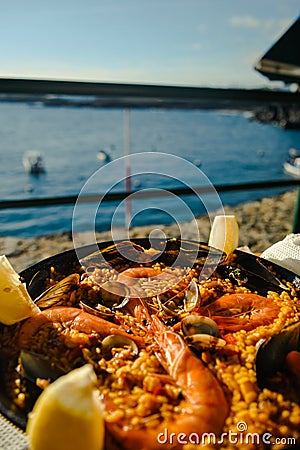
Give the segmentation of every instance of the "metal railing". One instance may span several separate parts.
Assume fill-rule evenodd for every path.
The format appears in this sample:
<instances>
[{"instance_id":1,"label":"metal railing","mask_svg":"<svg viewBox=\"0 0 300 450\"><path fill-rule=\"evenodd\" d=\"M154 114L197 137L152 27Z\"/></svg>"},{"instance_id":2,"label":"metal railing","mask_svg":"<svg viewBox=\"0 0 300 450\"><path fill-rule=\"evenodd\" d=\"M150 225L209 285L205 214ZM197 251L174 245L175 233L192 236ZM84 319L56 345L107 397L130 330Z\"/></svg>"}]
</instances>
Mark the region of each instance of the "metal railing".
<instances>
[{"instance_id":1,"label":"metal railing","mask_svg":"<svg viewBox=\"0 0 300 450\"><path fill-rule=\"evenodd\" d=\"M47 104L65 100L54 96L65 96L76 97L79 104L88 105L92 107L103 107L114 106L127 108L134 107L178 108L185 109L221 109L227 108L245 110L268 105L279 105L284 106L293 105L300 106L300 96L299 92L294 93L290 92L254 89L221 89L194 87L103 83L42 80L14 79L0 78L0 100L13 93L16 101L28 98L37 99L43 99ZM70 204L75 204L78 196L65 196L63 197L35 198L19 200L0 200L0 209L54 206ZM300 185L300 180L281 180L275 181L231 184L214 186L215 190L219 193L247 190L280 188ZM81 196L80 201L88 203L101 200L107 202L123 200L133 192L118 192L120 193L96 194ZM294 233L300 231L300 196L298 196L295 212L293 228ZM161 190L154 189L146 193L135 191L135 198L141 198L145 195L154 197L164 195ZM178 196L191 195L191 189L187 188L167 190ZM200 194L210 192L210 187L193 187L193 192ZM86 99L87 95L92 98Z\"/></svg>"},{"instance_id":2,"label":"metal railing","mask_svg":"<svg viewBox=\"0 0 300 450\"><path fill-rule=\"evenodd\" d=\"M195 194L199 195L211 193L213 189L219 193L265 189L271 189L287 187L300 186L300 180L275 180L277 181L238 183L240 184L231 184L208 186L180 188L168 188L168 190L154 189L140 190L122 192L90 194L80 195L80 203L98 203L101 199L101 202L110 202L126 200L127 197L134 193L135 200L149 198L159 198L167 196L171 193L177 196L185 196ZM37 198L17 200L0 200L0 209L38 207L56 206L61 205L74 204L78 201L78 196L61 196Z\"/></svg>"},{"instance_id":3,"label":"metal railing","mask_svg":"<svg viewBox=\"0 0 300 450\"><path fill-rule=\"evenodd\" d=\"M89 82L62 81L0 78L0 94L31 95L60 95L81 97L92 96L97 97L96 106L109 106L114 105L127 107L148 106L157 107L196 108L200 109L207 108L213 109L226 108L238 108L245 109L257 106L274 104L289 105L293 104L300 105L300 94L291 92L256 89L223 89L196 87L132 84L97 83Z\"/></svg>"}]
</instances>

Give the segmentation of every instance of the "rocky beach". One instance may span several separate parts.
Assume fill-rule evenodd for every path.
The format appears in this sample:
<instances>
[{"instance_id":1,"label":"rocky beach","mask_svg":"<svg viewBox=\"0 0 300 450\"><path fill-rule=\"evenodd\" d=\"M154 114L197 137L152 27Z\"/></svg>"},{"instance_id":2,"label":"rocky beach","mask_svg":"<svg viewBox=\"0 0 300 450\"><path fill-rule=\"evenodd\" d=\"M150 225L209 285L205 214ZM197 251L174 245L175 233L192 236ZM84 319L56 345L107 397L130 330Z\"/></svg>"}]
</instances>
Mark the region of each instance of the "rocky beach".
<instances>
[{"instance_id":1,"label":"rocky beach","mask_svg":"<svg viewBox=\"0 0 300 450\"><path fill-rule=\"evenodd\" d=\"M239 224L240 234L239 246L248 246L252 252L261 252L276 242L283 239L286 235L292 232L295 207L297 200L297 189L278 196L266 197L261 200L240 204L234 207L224 205L225 213L235 215ZM0 237L0 254L5 254L8 258L16 271L20 271L31 265L48 257L73 248L72 232L67 233L60 233L31 238L21 238L13 236ZM146 226L129 229L129 238L135 238L148 237L150 232L156 229L160 230L160 238L163 234L167 237L181 237L183 233L185 239L193 239L197 238L190 223L181 223L180 227L176 224L168 225ZM209 217L207 215L197 217L197 222L201 242L207 242L211 226ZM87 233L83 233L76 238L76 245L85 245L93 242ZM111 231L106 232L96 233L96 237L99 242L111 240ZM120 230L120 237L115 234L113 239L124 238L124 230ZM221 213L216 210L215 215Z\"/></svg>"}]
</instances>

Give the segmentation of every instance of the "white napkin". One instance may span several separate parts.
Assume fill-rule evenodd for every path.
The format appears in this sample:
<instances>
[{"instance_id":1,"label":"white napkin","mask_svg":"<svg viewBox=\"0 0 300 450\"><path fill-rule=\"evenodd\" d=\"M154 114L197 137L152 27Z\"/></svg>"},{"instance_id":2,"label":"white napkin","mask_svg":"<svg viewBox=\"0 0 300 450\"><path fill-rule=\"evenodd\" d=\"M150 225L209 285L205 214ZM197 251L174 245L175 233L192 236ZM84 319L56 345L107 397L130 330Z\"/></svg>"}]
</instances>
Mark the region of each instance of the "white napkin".
<instances>
[{"instance_id":1,"label":"white napkin","mask_svg":"<svg viewBox=\"0 0 300 450\"><path fill-rule=\"evenodd\" d=\"M261 257L266 259L279 265L291 271L300 276L300 234L288 234L283 240L276 243L262 253Z\"/></svg>"},{"instance_id":2,"label":"white napkin","mask_svg":"<svg viewBox=\"0 0 300 450\"><path fill-rule=\"evenodd\" d=\"M0 450L28 450L28 442L27 437L23 431L22 431L14 425L0 413Z\"/></svg>"}]
</instances>

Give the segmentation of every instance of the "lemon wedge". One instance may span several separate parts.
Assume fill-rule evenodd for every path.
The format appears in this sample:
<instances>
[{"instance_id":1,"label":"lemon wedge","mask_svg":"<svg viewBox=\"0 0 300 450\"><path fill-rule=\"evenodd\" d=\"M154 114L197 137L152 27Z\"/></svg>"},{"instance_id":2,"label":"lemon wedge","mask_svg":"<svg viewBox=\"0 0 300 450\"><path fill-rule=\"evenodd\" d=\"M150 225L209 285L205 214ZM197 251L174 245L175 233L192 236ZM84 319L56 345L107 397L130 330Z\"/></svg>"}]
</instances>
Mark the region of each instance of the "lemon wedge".
<instances>
[{"instance_id":1,"label":"lemon wedge","mask_svg":"<svg viewBox=\"0 0 300 450\"><path fill-rule=\"evenodd\" d=\"M56 380L45 389L37 400L32 411L29 415L26 431L29 441L29 446L30 450L102 450L104 447L104 424L102 403L99 398L95 387L96 377L94 370L90 364L86 365L72 371Z\"/></svg>"},{"instance_id":2,"label":"lemon wedge","mask_svg":"<svg viewBox=\"0 0 300 450\"><path fill-rule=\"evenodd\" d=\"M0 258L0 322L6 325L11 325L40 312L40 309L35 304L29 295L24 284L20 281L20 277L15 271L8 260L5 255L1 255Z\"/></svg>"},{"instance_id":3,"label":"lemon wedge","mask_svg":"<svg viewBox=\"0 0 300 450\"><path fill-rule=\"evenodd\" d=\"M238 246L239 240L239 227L235 215L217 215L214 219L211 230L208 244L211 246L223 251L228 255L232 253Z\"/></svg>"}]
</instances>

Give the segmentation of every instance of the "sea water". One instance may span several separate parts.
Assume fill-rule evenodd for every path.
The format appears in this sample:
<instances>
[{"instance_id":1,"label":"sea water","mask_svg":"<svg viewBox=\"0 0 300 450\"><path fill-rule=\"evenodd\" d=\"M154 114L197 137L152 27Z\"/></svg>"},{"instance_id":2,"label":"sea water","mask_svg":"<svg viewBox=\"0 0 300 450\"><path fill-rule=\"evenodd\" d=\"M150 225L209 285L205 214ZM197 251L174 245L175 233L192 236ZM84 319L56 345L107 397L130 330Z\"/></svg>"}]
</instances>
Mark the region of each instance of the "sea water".
<instances>
[{"instance_id":1,"label":"sea water","mask_svg":"<svg viewBox=\"0 0 300 450\"><path fill-rule=\"evenodd\" d=\"M287 179L282 167L290 147L300 148L300 130L287 131L271 125L255 123L238 111L195 110L130 109L130 142L125 136L124 124L127 112L120 108L58 107L47 107L39 103L17 103L1 102L0 107L0 200L76 196L81 193L104 194L108 192L120 192L126 189L125 175L133 171L130 188L134 190L161 189L166 193L171 188L187 186L194 188L210 183L215 186L226 184ZM176 222L190 220L191 216L201 214L221 203L233 205L285 191L277 189L233 192L220 195L219 200L195 196L150 198L130 201L131 226ZM0 211L0 235L10 235L27 237L72 230L73 205L47 207L8 209ZM109 229L112 222L117 226L125 226L129 201L92 205L82 206L77 212L77 225L83 231L90 227L91 217L95 216L96 229L100 231ZM42 152L47 172L38 176L27 174L22 165L23 154L31 150ZM96 154L104 148L110 156L110 162L99 161ZM130 161L121 158L130 151ZM143 159L143 154L151 156Z\"/></svg>"}]
</instances>

